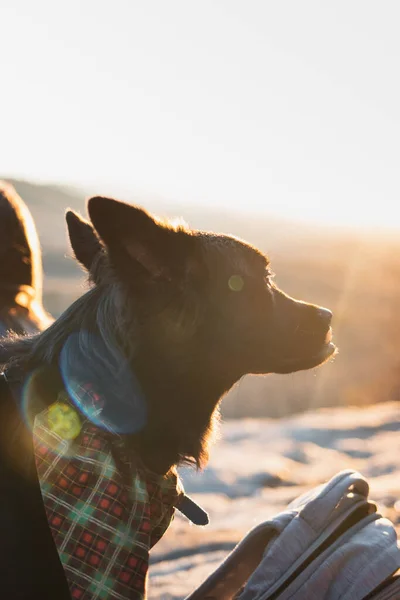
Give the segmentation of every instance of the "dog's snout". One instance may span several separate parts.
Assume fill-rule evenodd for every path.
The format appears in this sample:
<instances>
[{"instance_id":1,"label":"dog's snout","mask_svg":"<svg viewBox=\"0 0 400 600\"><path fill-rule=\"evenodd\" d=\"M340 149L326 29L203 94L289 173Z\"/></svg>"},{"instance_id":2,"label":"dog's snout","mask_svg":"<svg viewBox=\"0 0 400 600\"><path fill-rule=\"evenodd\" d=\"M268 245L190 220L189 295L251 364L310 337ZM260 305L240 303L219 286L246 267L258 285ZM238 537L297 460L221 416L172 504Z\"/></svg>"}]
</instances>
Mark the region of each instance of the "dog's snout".
<instances>
[{"instance_id":1,"label":"dog's snout","mask_svg":"<svg viewBox=\"0 0 400 600\"><path fill-rule=\"evenodd\" d=\"M318 310L318 314L322 321L326 323L328 325L330 325L332 318L332 313L329 309L322 307L321 306Z\"/></svg>"}]
</instances>

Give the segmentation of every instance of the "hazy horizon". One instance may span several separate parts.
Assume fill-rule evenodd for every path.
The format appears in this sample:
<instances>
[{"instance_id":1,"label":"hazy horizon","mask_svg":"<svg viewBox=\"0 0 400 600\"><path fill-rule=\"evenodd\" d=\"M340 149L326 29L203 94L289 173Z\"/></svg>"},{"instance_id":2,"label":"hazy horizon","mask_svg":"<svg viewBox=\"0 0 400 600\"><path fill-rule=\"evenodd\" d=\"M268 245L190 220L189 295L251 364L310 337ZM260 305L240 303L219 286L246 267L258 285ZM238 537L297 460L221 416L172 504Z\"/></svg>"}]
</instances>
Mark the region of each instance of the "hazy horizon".
<instances>
[{"instance_id":1,"label":"hazy horizon","mask_svg":"<svg viewBox=\"0 0 400 600\"><path fill-rule=\"evenodd\" d=\"M2 7L3 26L0 47L3 60L2 80L7 86L0 102L2 140L0 162L4 174L25 179L60 182L125 196L164 198L179 204L213 206L342 225L400 228L400 181L398 175L400 152L400 82L396 74L400 57L400 43L397 28L400 6L392 0L383 4L358 0L323 5L315 0L296 3L205 1L199 6L179 0L147 2L118 0L111 6L103 1L71 2L62 7L47 0L17 0Z\"/></svg>"},{"instance_id":2,"label":"hazy horizon","mask_svg":"<svg viewBox=\"0 0 400 600\"><path fill-rule=\"evenodd\" d=\"M5 175L0 172L0 181L25 183L30 186L43 186L50 189L54 187L70 191L75 195L80 196L86 199L93 195L109 195L120 200L136 204L163 217L180 217L187 218L182 213L189 215L193 213L198 214L220 215L227 214L233 218L243 217L249 224L257 218L277 220L276 222L294 226L298 224L305 228L320 228L333 234L368 235L372 234L374 237L387 236L391 239L397 239L397 234L400 230L400 226L395 222L382 223L352 220L344 221L321 217L318 213L314 214L281 211L277 208L266 206L262 209L258 206L250 206L245 203L231 207L225 204L212 202L206 204L200 200L187 202L175 198L143 192L117 185L86 185L70 181L55 181L42 178L31 178L12 175ZM84 203L80 212L85 215ZM196 223L189 224L196 228Z\"/></svg>"}]
</instances>

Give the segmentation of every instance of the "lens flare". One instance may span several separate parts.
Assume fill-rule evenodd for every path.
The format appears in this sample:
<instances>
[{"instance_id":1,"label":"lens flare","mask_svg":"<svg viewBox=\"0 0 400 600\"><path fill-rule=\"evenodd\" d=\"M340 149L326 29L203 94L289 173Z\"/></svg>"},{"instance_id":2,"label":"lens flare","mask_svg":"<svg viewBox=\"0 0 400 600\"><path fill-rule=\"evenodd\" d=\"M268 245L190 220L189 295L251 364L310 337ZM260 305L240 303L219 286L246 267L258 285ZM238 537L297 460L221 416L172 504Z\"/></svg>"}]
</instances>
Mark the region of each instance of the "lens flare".
<instances>
[{"instance_id":1,"label":"lens flare","mask_svg":"<svg viewBox=\"0 0 400 600\"><path fill-rule=\"evenodd\" d=\"M49 407L48 414L47 416L49 429L65 440L74 440L79 434L82 428L81 421L78 412L67 403L58 401Z\"/></svg>"},{"instance_id":2,"label":"lens flare","mask_svg":"<svg viewBox=\"0 0 400 600\"><path fill-rule=\"evenodd\" d=\"M231 290L237 292L242 291L244 287L244 282L243 278L239 275L233 275L229 278L228 283L228 285Z\"/></svg>"},{"instance_id":3,"label":"lens flare","mask_svg":"<svg viewBox=\"0 0 400 600\"><path fill-rule=\"evenodd\" d=\"M78 410L82 414L95 425L112 433L125 434L136 433L144 428L147 422L147 403L139 382L129 362L115 347L108 344L98 335L84 330L70 335L64 344L60 355L59 366L64 385L69 397Z\"/></svg>"},{"instance_id":4,"label":"lens flare","mask_svg":"<svg viewBox=\"0 0 400 600\"><path fill-rule=\"evenodd\" d=\"M75 453L74 448L74 442L81 430L81 418L78 411L71 405L65 392L56 393L53 402L45 401L41 393L42 387L47 375L43 370L37 369L32 372L25 382L17 397L21 398L20 408L23 421L35 440L36 436L35 431L43 425L57 436L58 441L49 438L46 443L46 451L57 455L61 453L65 456L73 457ZM39 443L43 447L43 439Z\"/></svg>"}]
</instances>

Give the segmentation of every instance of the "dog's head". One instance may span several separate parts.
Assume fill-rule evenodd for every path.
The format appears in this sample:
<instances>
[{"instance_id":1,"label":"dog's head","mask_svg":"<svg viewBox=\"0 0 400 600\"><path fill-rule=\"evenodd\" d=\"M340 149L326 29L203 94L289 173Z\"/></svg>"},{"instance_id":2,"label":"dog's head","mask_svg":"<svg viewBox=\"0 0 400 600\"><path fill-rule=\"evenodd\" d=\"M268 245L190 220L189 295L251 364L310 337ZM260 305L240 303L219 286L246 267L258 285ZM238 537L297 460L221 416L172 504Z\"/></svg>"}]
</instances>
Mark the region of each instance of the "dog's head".
<instances>
[{"instance_id":1,"label":"dog's head","mask_svg":"<svg viewBox=\"0 0 400 600\"><path fill-rule=\"evenodd\" d=\"M5 182L0 181L0 308L1 318L0 329L3 329L3 334L11 330L19 334L28 333L33 334L48 327L53 319L44 310L42 304L42 261L41 250L35 224L28 208L16 191L13 186Z\"/></svg>"},{"instance_id":2,"label":"dog's head","mask_svg":"<svg viewBox=\"0 0 400 600\"><path fill-rule=\"evenodd\" d=\"M331 314L329 310L291 298L275 286L267 257L255 248L234 237L191 230L183 226L167 225L157 221L140 208L103 197L89 199L88 208L91 224L71 212L66 213L71 243L76 257L87 269L93 282L106 293L110 286L117 286L120 292L119 299L113 310L123 313L124 330L118 332L119 341L132 358L135 370L150 402L156 402L159 428L166 427L172 402L181 419L179 426L189 430L196 419L207 428L211 413L221 395L245 374L287 373L318 366L326 361L336 350L331 340Z\"/></svg>"},{"instance_id":3,"label":"dog's head","mask_svg":"<svg viewBox=\"0 0 400 600\"><path fill-rule=\"evenodd\" d=\"M16 294L20 287L28 288L31 295L37 298L41 303L42 279L41 250L35 224L28 208L12 185L0 181L0 288L14 291Z\"/></svg>"},{"instance_id":4,"label":"dog's head","mask_svg":"<svg viewBox=\"0 0 400 600\"><path fill-rule=\"evenodd\" d=\"M201 356L199 368L208 362L214 369L228 369L237 378L246 373L287 373L318 366L332 356L336 348L331 341L331 312L324 308L291 298L274 284L268 258L253 246L231 236L194 231L182 226L172 226L158 222L142 209L109 198L96 197L89 199L88 208L93 227L72 212L66 213L71 242L76 257L89 271L95 282L100 285L114 277L124 288L132 302L133 317L145 328L148 335L144 342L153 352L154 357L165 351L164 360L169 364L171 356L182 353L182 358Z\"/></svg>"}]
</instances>

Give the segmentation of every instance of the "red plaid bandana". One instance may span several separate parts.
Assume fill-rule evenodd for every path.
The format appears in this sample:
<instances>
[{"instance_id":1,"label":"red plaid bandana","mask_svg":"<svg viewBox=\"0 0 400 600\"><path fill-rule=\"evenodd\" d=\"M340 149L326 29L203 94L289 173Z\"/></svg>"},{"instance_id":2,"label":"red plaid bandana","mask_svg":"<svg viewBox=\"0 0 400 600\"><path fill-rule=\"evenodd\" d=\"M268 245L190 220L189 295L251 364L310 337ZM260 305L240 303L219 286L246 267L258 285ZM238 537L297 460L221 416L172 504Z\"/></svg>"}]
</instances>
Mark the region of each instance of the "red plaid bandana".
<instances>
[{"instance_id":1,"label":"red plaid bandana","mask_svg":"<svg viewBox=\"0 0 400 600\"><path fill-rule=\"evenodd\" d=\"M174 514L174 507L184 492L176 473L171 471L167 476L156 475L141 465L131 468L132 478L128 486L117 467L111 451L112 446L119 437L98 428L88 421L81 422L79 416L68 403L58 402L36 416L33 429L34 448L37 471L48 521L68 583L72 599L84 600L109 599L125 600L142 599L146 596L146 586L150 549L161 537L169 526ZM72 415L72 420L67 427L70 435L59 435L61 427L54 427L54 407L61 407Z\"/></svg>"}]
</instances>

